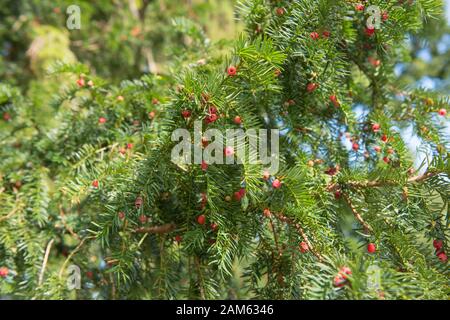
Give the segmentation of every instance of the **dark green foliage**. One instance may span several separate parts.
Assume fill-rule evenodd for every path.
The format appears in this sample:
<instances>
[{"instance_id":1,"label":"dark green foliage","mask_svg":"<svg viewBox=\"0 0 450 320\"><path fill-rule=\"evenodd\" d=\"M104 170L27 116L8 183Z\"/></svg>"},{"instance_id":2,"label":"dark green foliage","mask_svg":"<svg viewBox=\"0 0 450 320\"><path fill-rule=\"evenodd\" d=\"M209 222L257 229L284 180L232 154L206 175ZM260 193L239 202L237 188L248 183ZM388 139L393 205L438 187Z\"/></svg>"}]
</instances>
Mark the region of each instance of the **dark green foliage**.
<instances>
[{"instance_id":1,"label":"dark green foliage","mask_svg":"<svg viewBox=\"0 0 450 320\"><path fill-rule=\"evenodd\" d=\"M352 1L311 0L283 1L243 0L236 7L247 32L231 42L210 42L201 22L181 17L186 7L167 0L166 14L155 16L156 1L140 1L137 18L129 8L119 8L109 1L83 2L84 22L93 28L70 34L70 48L77 59L66 63L53 61L44 79L30 71L23 80L16 72L28 63L21 55L0 60L0 72L8 82L0 84L0 114L8 113L12 119L0 123L0 267L6 266L11 274L0 280L0 294L16 298L62 299L66 298L133 299L214 299L218 298L309 299L448 299L448 267L434 254L433 239L443 240L443 251L449 248L448 222L450 181L448 121L436 112L449 106L449 96L413 87L406 72L399 80L393 69L410 51L405 46L405 36L426 37L424 21L441 16L442 0L419 0L412 2L372 1L390 16L371 37L365 30L366 14L356 11L349 17ZM235 116L241 116L243 129L280 129L280 170L268 182L262 175L263 166L242 158L243 164L211 165L204 171L199 164L177 164L171 161L172 131L184 127L194 134L194 120L203 121L203 129L236 129ZM23 6L13 3L0 11L11 25L18 14L26 12L56 28L62 23L49 4ZM432 152L413 173L414 160L401 133L409 127ZM122 32L138 25L145 31L145 21L158 21L155 29L139 38L119 41ZM82 270L82 289L70 291L66 285L67 269L73 263ZM2 27L0 37L23 54L25 34L14 36ZM143 68L150 47L154 52L162 72ZM342 266L353 270L343 287L332 285ZM219 119L207 125L204 121L213 106L218 109ZM342 143L346 132L360 148L352 151ZM377 251L373 255L366 252L367 243L376 243ZM193 8L202 17L208 10L199 3ZM276 178L283 182L280 189L272 187L271 181ZM91 52L86 48L87 41L100 46ZM229 65L237 68L236 76L227 75ZM235 193L245 188L245 196L237 201ZM196 221L201 213L207 218L204 226ZM75 84L80 77L94 86ZM300 252L301 242L308 244L307 252ZM186 109L192 113L188 119L181 115ZM40 97L42 87L52 93ZM380 124L381 130L371 130L374 123ZM316 40L310 35L314 31L320 35ZM269 207L271 216L262 214Z\"/></svg>"}]
</instances>

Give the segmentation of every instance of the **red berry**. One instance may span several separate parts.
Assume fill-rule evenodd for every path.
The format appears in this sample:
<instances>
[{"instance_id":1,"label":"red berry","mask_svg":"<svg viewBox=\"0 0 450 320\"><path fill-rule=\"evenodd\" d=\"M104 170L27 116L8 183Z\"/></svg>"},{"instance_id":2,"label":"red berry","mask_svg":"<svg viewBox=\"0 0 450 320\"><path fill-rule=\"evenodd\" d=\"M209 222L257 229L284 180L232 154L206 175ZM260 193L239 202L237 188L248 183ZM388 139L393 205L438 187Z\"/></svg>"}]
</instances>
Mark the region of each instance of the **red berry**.
<instances>
[{"instance_id":1,"label":"red berry","mask_svg":"<svg viewBox=\"0 0 450 320\"><path fill-rule=\"evenodd\" d=\"M383 142L387 142L388 141L388 137L385 135L384 134L381 138L381 139Z\"/></svg>"},{"instance_id":2,"label":"red berry","mask_svg":"<svg viewBox=\"0 0 450 320\"><path fill-rule=\"evenodd\" d=\"M148 219L146 215L142 214L141 216L140 214L139 221L143 224L145 224L148 220Z\"/></svg>"},{"instance_id":3,"label":"red berry","mask_svg":"<svg viewBox=\"0 0 450 320\"><path fill-rule=\"evenodd\" d=\"M446 109L442 108L438 111L438 112L440 116L445 116L447 112Z\"/></svg>"},{"instance_id":4,"label":"red berry","mask_svg":"<svg viewBox=\"0 0 450 320\"><path fill-rule=\"evenodd\" d=\"M206 121L207 123L211 123L215 122L218 118L218 115L216 114L210 114L210 115L206 117Z\"/></svg>"},{"instance_id":5,"label":"red berry","mask_svg":"<svg viewBox=\"0 0 450 320\"><path fill-rule=\"evenodd\" d=\"M440 250L441 249L443 245L443 241L441 240L437 240L436 238L433 242L433 245L436 250Z\"/></svg>"},{"instance_id":6,"label":"red berry","mask_svg":"<svg viewBox=\"0 0 450 320\"><path fill-rule=\"evenodd\" d=\"M227 70L228 75L231 77L236 75L237 71L236 67L234 66L229 66Z\"/></svg>"},{"instance_id":7,"label":"red berry","mask_svg":"<svg viewBox=\"0 0 450 320\"><path fill-rule=\"evenodd\" d=\"M329 98L331 102L332 102L335 107L339 107L340 105L340 104L336 96L337 95L331 95Z\"/></svg>"},{"instance_id":8,"label":"red berry","mask_svg":"<svg viewBox=\"0 0 450 320\"><path fill-rule=\"evenodd\" d=\"M7 277L9 273L9 269L6 267L1 267L0 270L0 276L1 278L5 278Z\"/></svg>"},{"instance_id":9,"label":"red berry","mask_svg":"<svg viewBox=\"0 0 450 320\"><path fill-rule=\"evenodd\" d=\"M372 27L368 28L370 27L366 28L365 27L365 31L366 35L370 37L371 36L375 33L375 28Z\"/></svg>"},{"instance_id":10,"label":"red berry","mask_svg":"<svg viewBox=\"0 0 450 320\"><path fill-rule=\"evenodd\" d=\"M131 143L127 143L127 149L132 149L133 148L133 144Z\"/></svg>"},{"instance_id":11,"label":"red berry","mask_svg":"<svg viewBox=\"0 0 450 320\"><path fill-rule=\"evenodd\" d=\"M181 113L182 115L185 119L190 117L191 115L191 111L189 110L183 110Z\"/></svg>"},{"instance_id":12,"label":"red berry","mask_svg":"<svg viewBox=\"0 0 450 320\"><path fill-rule=\"evenodd\" d=\"M175 241L179 243L182 241L182 236L180 235L176 235L175 237Z\"/></svg>"},{"instance_id":13,"label":"red berry","mask_svg":"<svg viewBox=\"0 0 450 320\"><path fill-rule=\"evenodd\" d=\"M201 165L201 169L204 171L206 171L208 167L208 164L204 161L202 161Z\"/></svg>"},{"instance_id":14,"label":"red berry","mask_svg":"<svg viewBox=\"0 0 450 320\"><path fill-rule=\"evenodd\" d=\"M93 272L91 271L87 271L86 273L86 277L90 279L94 278L93 277Z\"/></svg>"},{"instance_id":15,"label":"red berry","mask_svg":"<svg viewBox=\"0 0 450 320\"><path fill-rule=\"evenodd\" d=\"M143 198L139 196L135 199L135 208L138 209L143 205Z\"/></svg>"},{"instance_id":16,"label":"red berry","mask_svg":"<svg viewBox=\"0 0 450 320\"><path fill-rule=\"evenodd\" d=\"M446 262L448 259L448 258L444 252L442 252L437 255L440 261L441 260L442 262Z\"/></svg>"},{"instance_id":17,"label":"red berry","mask_svg":"<svg viewBox=\"0 0 450 320\"><path fill-rule=\"evenodd\" d=\"M388 20L389 16L388 12L386 11L385 10L382 14L382 20L383 22L387 20Z\"/></svg>"},{"instance_id":18,"label":"red berry","mask_svg":"<svg viewBox=\"0 0 450 320\"><path fill-rule=\"evenodd\" d=\"M244 188L241 188L239 191L235 192L234 191L234 196L237 201L240 201L242 197L243 198L244 197L246 192Z\"/></svg>"},{"instance_id":19,"label":"red berry","mask_svg":"<svg viewBox=\"0 0 450 320\"><path fill-rule=\"evenodd\" d=\"M372 66L377 67L381 64L381 61L378 59L372 58L374 57L370 57L368 58L369 64L370 62Z\"/></svg>"},{"instance_id":20,"label":"red berry","mask_svg":"<svg viewBox=\"0 0 450 320\"><path fill-rule=\"evenodd\" d=\"M202 137L201 142L203 147L204 147L208 146L209 142L207 138L206 137Z\"/></svg>"},{"instance_id":21,"label":"red berry","mask_svg":"<svg viewBox=\"0 0 450 320\"><path fill-rule=\"evenodd\" d=\"M225 156L228 156L226 157L234 155L235 152L233 147L229 146L227 146L224 151Z\"/></svg>"},{"instance_id":22,"label":"red berry","mask_svg":"<svg viewBox=\"0 0 450 320\"><path fill-rule=\"evenodd\" d=\"M310 35L311 39L315 40L319 39L319 34L316 32L311 32Z\"/></svg>"},{"instance_id":23,"label":"red berry","mask_svg":"<svg viewBox=\"0 0 450 320\"><path fill-rule=\"evenodd\" d=\"M305 253L309 251L309 247L307 243L304 241L303 240L300 244L300 251L303 253Z\"/></svg>"},{"instance_id":24,"label":"red berry","mask_svg":"<svg viewBox=\"0 0 450 320\"><path fill-rule=\"evenodd\" d=\"M234 123L238 124L239 126L242 122L242 120L240 116L236 116L234 119Z\"/></svg>"},{"instance_id":25,"label":"red berry","mask_svg":"<svg viewBox=\"0 0 450 320\"><path fill-rule=\"evenodd\" d=\"M312 92L317 89L318 85L319 84L313 83L308 83L307 87L307 91L310 92Z\"/></svg>"},{"instance_id":26,"label":"red berry","mask_svg":"<svg viewBox=\"0 0 450 320\"><path fill-rule=\"evenodd\" d=\"M352 273L351 269L348 267L344 266L340 269L339 274L345 279L347 279L348 275L351 275Z\"/></svg>"},{"instance_id":27,"label":"red berry","mask_svg":"<svg viewBox=\"0 0 450 320\"><path fill-rule=\"evenodd\" d=\"M381 152L381 147L379 146L375 146L374 149L377 153Z\"/></svg>"},{"instance_id":28,"label":"red berry","mask_svg":"<svg viewBox=\"0 0 450 320\"><path fill-rule=\"evenodd\" d=\"M356 4L355 6L355 10L359 11L363 11L364 9L364 5L360 4Z\"/></svg>"},{"instance_id":29,"label":"red berry","mask_svg":"<svg viewBox=\"0 0 450 320\"><path fill-rule=\"evenodd\" d=\"M201 201L202 203L206 203L207 201L207 194L204 192L202 192L201 195Z\"/></svg>"},{"instance_id":30,"label":"red berry","mask_svg":"<svg viewBox=\"0 0 450 320\"><path fill-rule=\"evenodd\" d=\"M98 120L99 123L102 124L106 123L107 119L106 121L106 118L102 117L101 116Z\"/></svg>"},{"instance_id":31,"label":"red berry","mask_svg":"<svg viewBox=\"0 0 450 320\"><path fill-rule=\"evenodd\" d=\"M99 184L99 181L98 180L94 180L92 183L92 185L94 188L98 188Z\"/></svg>"},{"instance_id":32,"label":"red berry","mask_svg":"<svg viewBox=\"0 0 450 320\"><path fill-rule=\"evenodd\" d=\"M125 213L121 211L121 212L118 213L118 216L120 220L123 220L125 217Z\"/></svg>"},{"instance_id":33,"label":"red berry","mask_svg":"<svg viewBox=\"0 0 450 320\"><path fill-rule=\"evenodd\" d=\"M85 86L85 80L83 78L79 78L76 82L79 87L81 87Z\"/></svg>"},{"instance_id":34,"label":"red berry","mask_svg":"<svg viewBox=\"0 0 450 320\"><path fill-rule=\"evenodd\" d=\"M216 107L214 106L210 106L209 109L208 108L210 114L217 114L218 111Z\"/></svg>"},{"instance_id":35,"label":"red berry","mask_svg":"<svg viewBox=\"0 0 450 320\"><path fill-rule=\"evenodd\" d=\"M330 32L328 31L323 31L322 34L324 38L328 38L330 36Z\"/></svg>"},{"instance_id":36,"label":"red berry","mask_svg":"<svg viewBox=\"0 0 450 320\"><path fill-rule=\"evenodd\" d=\"M276 14L279 16L281 16L285 13L285 9L281 7L280 7L276 9Z\"/></svg>"},{"instance_id":37,"label":"red berry","mask_svg":"<svg viewBox=\"0 0 450 320\"><path fill-rule=\"evenodd\" d=\"M386 155L384 158L383 156L383 160L385 163L389 163L390 161L390 160Z\"/></svg>"},{"instance_id":38,"label":"red berry","mask_svg":"<svg viewBox=\"0 0 450 320\"><path fill-rule=\"evenodd\" d=\"M374 253L376 250L376 245L373 243L369 243L367 246L367 251L370 253Z\"/></svg>"},{"instance_id":39,"label":"red berry","mask_svg":"<svg viewBox=\"0 0 450 320\"><path fill-rule=\"evenodd\" d=\"M156 113L153 111L152 111L148 113L149 119L153 119L155 117Z\"/></svg>"},{"instance_id":40,"label":"red berry","mask_svg":"<svg viewBox=\"0 0 450 320\"><path fill-rule=\"evenodd\" d=\"M206 220L206 219L205 215L201 214L203 215L199 215L197 218L197 222L201 225L204 225Z\"/></svg>"},{"instance_id":41,"label":"red berry","mask_svg":"<svg viewBox=\"0 0 450 320\"><path fill-rule=\"evenodd\" d=\"M352 144L352 148L354 151L358 151L359 149L359 144L355 142L355 143Z\"/></svg>"},{"instance_id":42,"label":"red berry","mask_svg":"<svg viewBox=\"0 0 450 320\"><path fill-rule=\"evenodd\" d=\"M271 215L270 209L269 208L265 208L263 212L264 216L264 217L269 218Z\"/></svg>"},{"instance_id":43,"label":"red berry","mask_svg":"<svg viewBox=\"0 0 450 320\"><path fill-rule=\"evenodd\" d=\"M340 199L341 195L341 193L338 189L338 191L335 191L334 195L335 199Z\"/></svg>"},{"instance_id":44,"label":"red berry","mask_svg":"<svg viewBox=\"0 0 450 320\"><path fill-rule=\"evenodd\" d=\"M210 227L211 227L212 231L216 231L218 228L218 224L214 223L212 223Z\"/></svg>"},{"instance_id":45,"label":"red berry","mask_svg":"<svg viewBox=\"0 0 450 320\"><path fill-rule=\"evenodd\" d=\"M374 132L378 132L380 129L381 128L380 124L376 123L375 122L372 126L373 133Z\"/></svg>"},{"instance_id":46,"label":"red berry","mask_svg":"<svg viewBox=\"0 0 450 320\"><path fill-rule=\"evenodd\" d=\"M7 112L6 111L3 115L3 118L5 121L9 121L11 119L11 115Z\"/></svg>"},{"instance_id":47,"label":"red berry","mask_svg":"<svg viewBox=\"0 0 450 320\"><path fill-rule=\"evenodd\" d=\"M275 189L279 189L281 186L281 181L277 179L276 179L272 182L272 185Z\"/></svg>"},{"instance_id":48,"label":"red berry","mask_svg":"<svg viewBox=\"0 0 450 320\"><path fill-rule=\"evenodd\" d=\"M336 287L343 287L345 285L346 281L342 276L338 275L337 275L334 277L333 284Z\"/></svg>"},{"instance_id":49,"label":"red berry","mask_svg":"<svg viewBox=\"0 0 450 320\"><path fill-rule=\"evenodd\" d=\"M340 170L340 167L336 166L337 167L331 167L324 171L324 173L325 173L332 176L336 175Z\"/></svg>"}]
</instances>

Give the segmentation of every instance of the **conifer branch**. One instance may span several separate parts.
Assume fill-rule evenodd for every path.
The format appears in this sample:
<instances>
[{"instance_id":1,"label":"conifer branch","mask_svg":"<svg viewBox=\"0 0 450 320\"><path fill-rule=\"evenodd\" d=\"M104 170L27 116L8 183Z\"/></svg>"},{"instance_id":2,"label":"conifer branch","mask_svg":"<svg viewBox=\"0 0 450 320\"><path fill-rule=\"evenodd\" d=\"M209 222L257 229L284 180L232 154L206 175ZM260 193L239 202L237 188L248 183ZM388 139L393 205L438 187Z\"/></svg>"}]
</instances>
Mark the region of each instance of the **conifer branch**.
<instances>
[{"instance_id":1,"label":"conifer branch","mask_svg":"<svg viewBox=\"0 0 450 320\"><path fill-rule=\"evenodd\" d=\"M166 224L157 226L149 227L145 227L139 228L134 230L134 232L139 233L145 233L158 234L162 234L169 233L175 229L176 225L173 223L170 223Z\"/></svg>"},{"instance_id":2,"label":"conifer branch","mask_svg":"<svg viewBox=\"0 0 450 320\"><path fill-rule=\"evenodd\" d=\"M38 284L40 286L41 286L43 282L44 276L45 271L49 256L52 245L54 241L54 239L51 239L47 245L43 261L39 277Z\"/></svg>"},{"instance_id":3,"label":"conifer branch","mask_svg":"<svg viewBox=\"0 0 450 320\"><path fill-rule=\"evenodd\" d=\"M16 199L15 206L9 213L2 217L0 217L0 223L7 220L17 212L21 210L23 205L19 205L19 198L17 197Z\"/></svg>"},{"instance_id":4,"label":"conifer branch","mask_svg":"<svg viewBox=\"0 0 450 320\"><path fill-rule=\"evenodd\" d=\"M373 230L370 225L366 222L364 220L360 214L358 212L351 201L349 197L346 193L343 193L342 195L345 201L351 210L354 216L359 223L363 226L366 233L372 232Z\"/></svg>"},{"instance_id":5,"label":"conifer branch","mask_svg":"<svg viewBox=\"0 0 450 320\"><path fill-rule=\"evenodd\" d=\"M73 230L66 222L66 216L64 212L64 210L61 205L60 208L60 214L62 223L65 228L71 235L79 240L81 239L79 235L73 231Z\"/></svg>"},{"instance_id":6,"label":"conifer branch","mask_svg":"<svg viewBox=\"0 0 450 320\"><path fill-rule=\"evenodd\" d=\"M319 252L317 252L312 244L301 226L296 222L292 219L286 216L281 213L272 213L281 221L287 223L292 226L294 227L304 240L307 243L308 247L320 262L321 260L322 262L323 258Z\"/></svg>"},{"instance_id":7,"label":"conifer branch","mask_svg":"<svg viewBox=\"0 0 450 320\"><path fill-rule=\"evenodd\" d=\"M395 186L400 184L400 182L387 180L385 181L374 180L372 181L367 180L365 181L350 181L339 184L340 183L333 183L328 186L326 190L333 191L339 190L340 186L344 186L356 188L367 188L376 187L391 186ZM412 177L407 180L407 183L419 183L424 181L434 176L441 174L442 172L437 171L435 172L428 172L421 175Z\"/></svg>"},{"instance_id":8,"label":"conifer branch","mask_svg":"<svg viewBox=\"0 0 450 320\"><path fill-rule=\"evenodd\" d=\"M83 238L76 248L72 251L64 262L59 272L59 278L61 279L66 266L74 255L77 253L87 240L95 238L95 236L91 236L89 237Z\"/></svg>"}]
</instances>

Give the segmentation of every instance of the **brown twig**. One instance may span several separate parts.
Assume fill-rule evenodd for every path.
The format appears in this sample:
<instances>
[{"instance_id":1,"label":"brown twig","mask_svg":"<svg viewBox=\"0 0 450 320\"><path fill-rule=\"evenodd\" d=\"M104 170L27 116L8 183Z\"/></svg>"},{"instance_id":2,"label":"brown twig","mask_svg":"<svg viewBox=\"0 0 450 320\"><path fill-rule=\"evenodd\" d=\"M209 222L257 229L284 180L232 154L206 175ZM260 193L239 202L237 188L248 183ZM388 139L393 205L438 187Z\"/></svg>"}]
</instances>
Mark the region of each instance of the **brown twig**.
<instances>
[{"instance_id":1,"label":"brown twig","mask_svg":"<svg viewBox=\"0 0 450 320\"><path fill-rule=\"evenodd\" d=\"M356 188L368 188L373 187L390 186L394 186L399 184L395 181L383 181L375 180L373 181L349 181L341 184L341 186L346 186ZM442 172L428 172L421 175L412 177L407 180L407 183L418 183L423 181L429 178L437 175ZM340 188L340 185L337 183L333 183L327 186L327 190L334 191Z\"/></svg>"},{"instance_id":2,"label":"brown twig","mask_svg":"<svg viewBox=\"0 0 450 320\"><path fill-rule=\"evenodd\" d=\"M43 282L44 276L45 271L49 256L52 245L54 241L54 239L51 239L47 245L44 257L43 262L40 273L38 283L39 286L41 286Z\"/></svg>"},{"instance_id":3,"label":"brown twig","mask_svg":"<svg viewBox=\"0 0 450 320\"><path fill-rule=\"evenodd\" d=\"M353 205L348 195L344 193L342 195L347 204L351 210L357 221L363 226L366 233L371 232L373 230L367 222L365 222L361 215L358 213L356 209Z\"/></svg>"},{"instance_id":4,"label":"brown twig","mask_svg":"<svg viewBox=\"0 0 450 320\"><path fill-rule=\"evenodd\" d=\"M86 240L95 238L95 236L91 236L89 237L83 238L76 248L72 251L64 262L59 272L59 278L61 279L66 266L74 254L78 252L81 247L82 247Z\"/></svg>"},{"instance_id":5,"label":"brown twig","mask_svg":"<svg viewBox=\"0 0 450 320\"><path fill-rule=\"evenodd\" d=\"M149 227L144 227L136 229L134 232L139 233L146 233L159 234L163 234L168 233L174 230L176 226L174 223L169 223L164 225Z\"/></svg>"},{"instance_id":6,"label":"brown twig","mask_svg":"<svg viewBox=\"0 0 450 320\"><path fill-rule=\"evenodd\" d=\"M65 215L64 210L61 205L60 208L60 214L62 223L67 231L73 236L79 240L81 239L79 235L73 231L73 229L68 225L67 224L65 220L66 220L66 216Z\"/></svg>"},{"instance_id":7,"label":"brown twig","mask_svg":"<svg viewBox=\"0 0 450 320\"><path fill-rule=\"evenodd\" d=\"M194 260L196 267L198 273L199 285L200 296L202 300L205 300L206 298L204 288L204 280L201 271L200 260L198 256L197 255L194 259Z\"/></svg>"},{"instance_id":8,"label":"brown twig","mask_svg":"<svg viewBox=\"0 0 450 320\"><path fill-rule=\"evenodd\" d=\"M273 223L272 219L271 217L269 221L271 229L274 236L274 239L277 250L280 257L281 257L282 253L282 251L280 249L278 239L278 235L276 231L275 227Z\"/></svg>"},{"instance_id":9,"label":"brown twig","mask_svg":"<svg viewBox=\"0 0 450 320\"><path fill-rule=\"evenodd\" d=\"M279 284L283 286L284 284L283 275L281 270L279 267L279 263L277 260L281 258L283 253L279 245L278 236L275 226L273 222L272 217L270 217L269 223L273 234L276 247L278 254L278 259L275 259L276 264L275 265L278 270L276 273L277 275L277 280L279 283ZM273 258L273 253L272 256Z\"/></svg>"},{"instance_id":10,"label":"brown twig","mask_svg":"<svg viewBox=\"0 0 450 320\"><path fill-rule=\"evenodd\" d=\"M319 261L320 261L324 260L320 253L316 251L314 247L309 240L302 227L296 222L292 219L288 217L287 217L281 213L273 213L280 221L285 222L289 224L294 227L304 240L307 244L312 253L316 256Z\"/></svg>"},{"instance_id":11,"label":"brown twig","mask_svg":"<svg viewBox=\"0 0 450 320\"><path fill-rule=\"evenodd\" d=\"M18 211L22 209L22 205L19 205L19 198L17 198L15 203L15 207L6 215L2 217L0 217L0 222L4 221L8 219L12 216Z\"/></svg>"}]
</instances>

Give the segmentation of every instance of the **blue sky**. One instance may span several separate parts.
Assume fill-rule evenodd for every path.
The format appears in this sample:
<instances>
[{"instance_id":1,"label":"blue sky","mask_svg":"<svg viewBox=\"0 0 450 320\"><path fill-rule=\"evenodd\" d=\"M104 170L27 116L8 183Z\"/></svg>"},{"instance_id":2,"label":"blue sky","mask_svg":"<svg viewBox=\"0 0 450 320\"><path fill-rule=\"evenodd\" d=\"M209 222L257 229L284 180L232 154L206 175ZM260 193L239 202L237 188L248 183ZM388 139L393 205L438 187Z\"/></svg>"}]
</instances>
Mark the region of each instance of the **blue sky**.
<instances>
[{"instance_id":1,"label":"blue sky","mask_svg":"<svg viewBox=\"0 0 450 320\"><path fill-rule=\"evenodd\" d=\"M446 0L446 12L447 20L450 24L450 0Z\"/></svg>"},{"instance_id":2,"label":"blue sky","mask_svg":"<svg viewBox=\"0 0 450 320\"><path fill-rule=\"evenodd\" d=\"M430 156L430 150L423 144L421 142L419 138L413 134L411 126L405 130L401 131L400 133L404 140L407 144L415 160L415 167L417 168L422 164L423 160ZM424 77L420 82L420 86L432 90L436 87L436 83L433 79L428 77ZM431 56L428 50L425 49L420 52L419 56L424 60L429 60ZM450 0L445 0L446 8L445 10L448 23L450 24ZM450 44L450 35L447 35L448 39L447 38L443 41L442 46L442 51L447 51ZM357 116L363 116L364 112L364 108L357 108L355 109ZM343 138L343 142L350 151L352 143L347 139ZM450 136L450 122L447 120L446 122L448 135ZM422 172L426 170L426 165L421 170ZM399 71L401 70L401 66L397 66L400 68ZM430 157L427 162L432 159Z\"/></svg>"}]
</instances>

